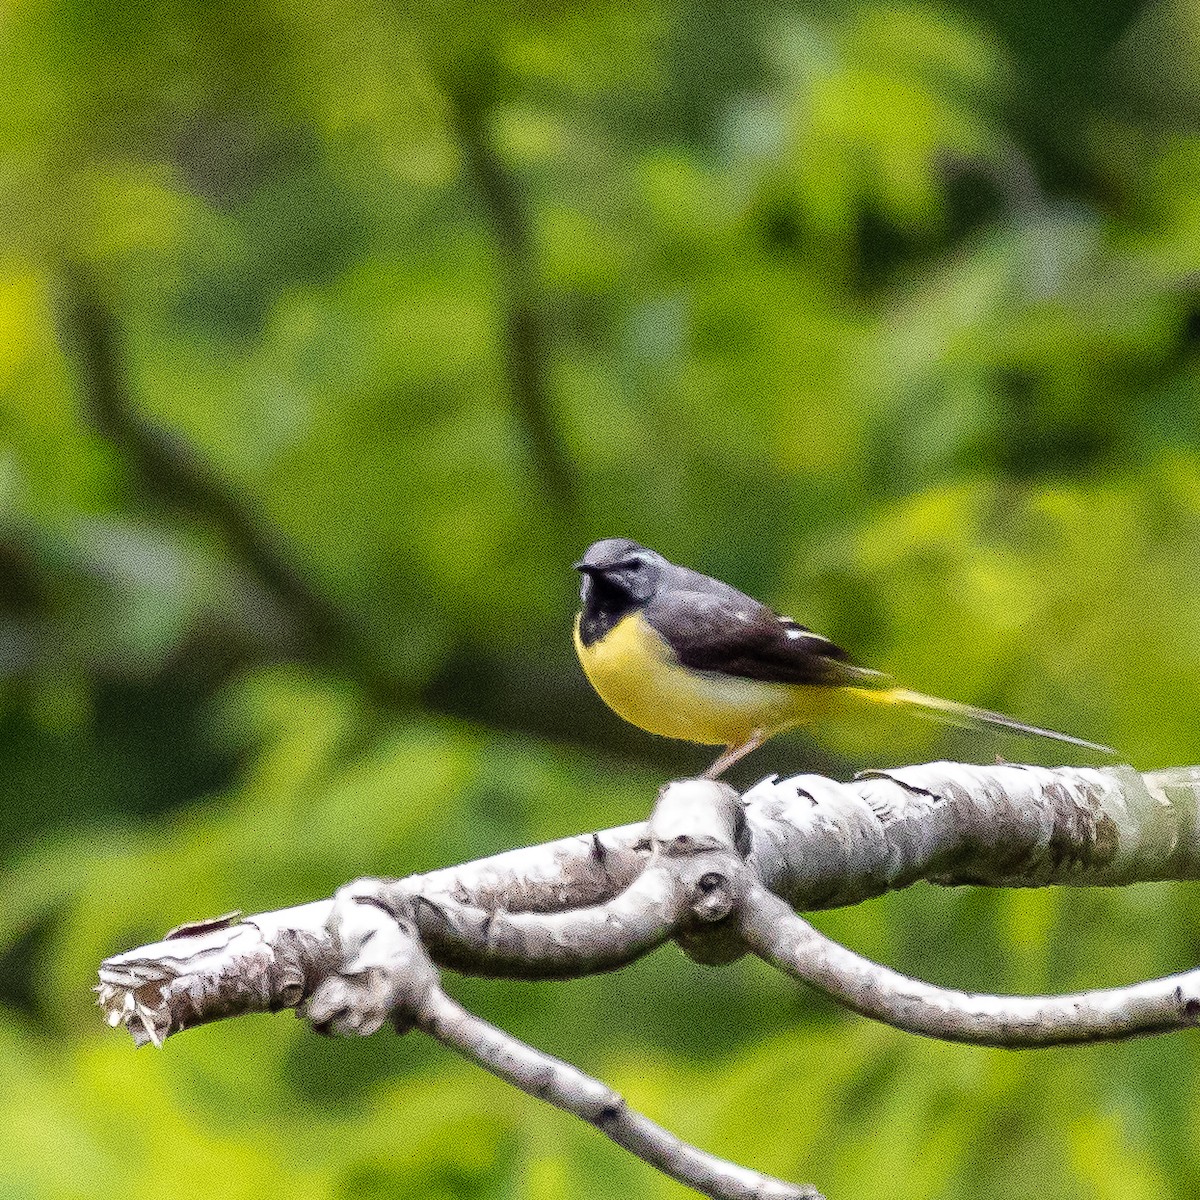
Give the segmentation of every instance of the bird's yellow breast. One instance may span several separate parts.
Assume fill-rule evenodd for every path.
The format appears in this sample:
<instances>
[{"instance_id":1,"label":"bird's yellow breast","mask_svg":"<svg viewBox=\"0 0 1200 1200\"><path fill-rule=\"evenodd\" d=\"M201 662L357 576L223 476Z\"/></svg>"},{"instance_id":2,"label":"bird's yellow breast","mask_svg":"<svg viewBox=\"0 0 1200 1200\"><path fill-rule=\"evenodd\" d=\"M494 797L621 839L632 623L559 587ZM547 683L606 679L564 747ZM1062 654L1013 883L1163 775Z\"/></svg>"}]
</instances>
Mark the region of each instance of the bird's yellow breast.
<instances>
[{"instance_id":1,"label":"bird's yellow breast","mask_svg":"<svg viewBox=\"0 0 1200 1200\"><path fill-rule=\"evenodd\" d=\"M834 689L765 682L691 670L680 665L666 641L636 611L620 620L606 636L586 647L580 638L578 615L575 626L575 645L583 669L598 694L619 716L650 733L711 745L734 745L745 741L757 730L773 730L813 720L823 712Z\"/></svg>"}]
</instances>

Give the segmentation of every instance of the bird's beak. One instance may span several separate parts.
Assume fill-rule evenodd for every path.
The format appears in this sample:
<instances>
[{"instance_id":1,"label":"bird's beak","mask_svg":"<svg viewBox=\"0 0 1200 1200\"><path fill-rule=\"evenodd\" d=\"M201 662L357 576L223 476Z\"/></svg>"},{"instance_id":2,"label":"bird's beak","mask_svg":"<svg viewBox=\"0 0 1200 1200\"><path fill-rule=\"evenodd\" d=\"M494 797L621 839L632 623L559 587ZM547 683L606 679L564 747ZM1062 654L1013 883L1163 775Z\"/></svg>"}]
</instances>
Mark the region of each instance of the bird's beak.
<instances>
[{"instance_id":1,"label":"bird's beak","mask_svg":"<svg viewBox=\"0 0 1200 1200\"><path fill-rule=\"evenodd\" d=\"M584 574L592 575L600 573L601 569L592 564L589 564L581 560L572 564L572 569Z\"/></svg>"}]
</instances>

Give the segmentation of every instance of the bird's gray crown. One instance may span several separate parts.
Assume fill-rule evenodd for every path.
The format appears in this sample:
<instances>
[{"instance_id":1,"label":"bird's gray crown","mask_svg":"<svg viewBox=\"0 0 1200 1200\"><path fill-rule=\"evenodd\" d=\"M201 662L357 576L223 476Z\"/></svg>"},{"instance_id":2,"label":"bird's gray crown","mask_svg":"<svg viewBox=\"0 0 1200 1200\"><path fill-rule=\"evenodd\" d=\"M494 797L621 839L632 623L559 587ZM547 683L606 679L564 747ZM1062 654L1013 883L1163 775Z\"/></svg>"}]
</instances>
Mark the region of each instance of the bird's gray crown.
<instances>
[{"instance_id":1,"label":"bird's gray crown","mask_svg":"<svg viewBox=\"0 0 1200 1200\"><path fill-rule=\"evenodd\" d=\"M595 542L587 548L583 557L577 565L577 569L603 571L627 562L636 555L657 561L660 557L654 552L629 539L623 538L607 538Z\"/></svg>"}]
</instances>

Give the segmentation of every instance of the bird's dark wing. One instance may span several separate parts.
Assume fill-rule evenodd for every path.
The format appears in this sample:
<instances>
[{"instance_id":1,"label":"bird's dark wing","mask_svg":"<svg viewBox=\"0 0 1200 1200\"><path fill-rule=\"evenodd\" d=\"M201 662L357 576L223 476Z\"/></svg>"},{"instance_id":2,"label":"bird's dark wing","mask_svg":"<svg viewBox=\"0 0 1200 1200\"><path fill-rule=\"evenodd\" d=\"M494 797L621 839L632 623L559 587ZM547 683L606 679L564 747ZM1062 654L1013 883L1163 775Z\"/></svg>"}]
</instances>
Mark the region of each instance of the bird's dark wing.
<instances>
[{"instance_id":1,"label":"bird's dark wing","mask_svg":"<svg viewBox=\"0 0 1200 1200\"><path fill-rule=\"evenodd\" d=\"M887 677L852 663L848 654L834 643L731 588L721 594L665 588L645 608L645 619L669 644L681 665L692 669L769 682L812 685L872 687L882 685Z\"/></svg>"}]
</instances>

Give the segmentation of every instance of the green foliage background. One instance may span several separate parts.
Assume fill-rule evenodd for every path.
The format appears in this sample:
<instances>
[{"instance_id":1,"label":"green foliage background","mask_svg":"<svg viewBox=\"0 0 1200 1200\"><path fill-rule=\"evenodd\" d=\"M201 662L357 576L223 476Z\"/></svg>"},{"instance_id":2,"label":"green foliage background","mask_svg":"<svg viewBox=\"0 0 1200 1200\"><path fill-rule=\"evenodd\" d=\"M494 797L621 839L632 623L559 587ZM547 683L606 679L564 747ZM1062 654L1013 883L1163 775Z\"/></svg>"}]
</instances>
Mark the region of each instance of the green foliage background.
<instances>
[{"instance_id":1,"label":"green foliage background","mask_svg":"<svg viewBox=\"0 0 1200 1200\"><path fill-rule=\"evenodd\" d=\"M760 594L914 686L1112 743L1141 768L1200 762L1194 695L1200 660L1200 21L1184 2L883 4L426 5L15 0L0 17L0 1197L157 1199L185 1185L201 1197L504 1198L683 1195L598 1137L415 1038L326 1043L284 1017L231 1021L138 1053L88 1006L97 961L188 918L297 903L365 873L399 874L639 817L664 777L699 766L707 754L625 729L585 688L569 647L574 558L592 538L625 533ZM706 1148L792 1179L814 1179L833 1197L1194 1197L1200 1190L1196 1037L1021 1055L925 1043L846 1016L753 962L709 971L668 950L615 976L553 986L451 981L454 993L509 1029L600 1074L652 1115ZM819 921L861 951L941 982L988 990L1066 989L1117 983L1192 966L1200 953L1192 890L1168 885L1102 893L914 890ZM895 721L776 741L742 772L853 769L946 755L1058 758L1055 747L962 739Z\"/></svg>"}]
</instances>

